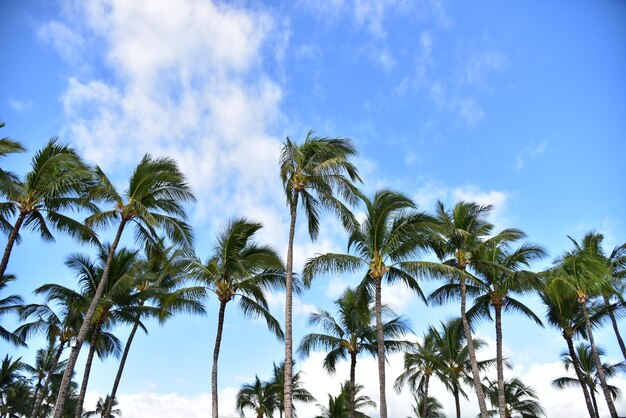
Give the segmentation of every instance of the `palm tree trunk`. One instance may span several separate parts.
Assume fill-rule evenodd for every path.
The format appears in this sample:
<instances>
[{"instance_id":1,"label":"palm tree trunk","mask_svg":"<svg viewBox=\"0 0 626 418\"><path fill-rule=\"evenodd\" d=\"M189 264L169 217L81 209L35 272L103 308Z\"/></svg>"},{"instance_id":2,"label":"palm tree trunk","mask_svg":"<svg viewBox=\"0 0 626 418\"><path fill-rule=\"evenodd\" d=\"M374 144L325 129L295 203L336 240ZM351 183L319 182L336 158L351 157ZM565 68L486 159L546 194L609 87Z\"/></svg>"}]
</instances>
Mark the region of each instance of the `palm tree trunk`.
<instances>
[{"instance_id":1,"label":"palm tree trunk","mask_svg":"<svg viewBox=\"0 0 626 418\"><path fill-rule=\"evenodd\" d=\"M572 360L572 363L584 395L585 400L590 417L593 418L597 417L597 415L592 404L592 400L589 393L587 386L586 381L582 372L578 358L576 354L571 335L564 333L563 332L563 336L567 343L569 353Z\"/></svg>"},{"instance_id":2,"label":"palm tree trunk","mask_svg":"<svg viewBox=\"0 0 626 418\"><path fill-rule=\"evenodd\" d=\"M351 358L350 373L349 401L350 403L350 418L356 418L355 394L356 390L355 383L355 373L357 358L357 353L355 352L350 353Z\"/></svg>"},{"instance_id":3,"label":"palm tree trunk","mask_svg":"<svg viewBox=\"0 0 626 418\"><path fill-rule=\"evenodd\" d=\"M472 335L470 326L466 316L466 288L465 277L460 277L461 291L461 317L467 345L474 385L474 389L476 393L480 410L480 418L488 418L488 414L484 394L482 388L482 384L478 367Z\"/></svg>"},{"instance_id":4,"label":"palm tree trunk","mask_svg":"<svg viewBox=\"0 0 626 418\"><path fill-rule=\"evenodd\" d=\"M590 392L593 404L594 412L596 418L600 418L599 413L597 401L595 395L595 391L592 389L594 388L589 387L589 392Z\"/></svg>"},{"instance_id":5,"label":"palm tree trunk","mask_svg":"<svg viewBox=\"0 0 626 418\"><path fill-rule=\"evenodd\" d=\"M290 206L290 226L287 252L286 269L285 322L285 365L284 388L284 398L285 418L293 418L292 393L292 371L293 367L292 326L292 314L293 260L293 248L297 215L297 207L299 195L296 191Z\"/></svg>"},{"instance_id":6,"label":"palm tree trunk","mask_svg":"<svg viewBox=\"0 0 626 418\"><path fill-rule=\"evenodd\" d=\"M616 337L624 358L626 361L626 346L620 334L616 318L614 312L611 310L609 310L609 314ZM608 295L603 295L604 301L606 306L610 308L610 301Z\"/></svg>"},{"instance_id":7,"label":"palm tree trunk","mask_svg":"<svg viewBox=\"0 0 626 418\"><path fill-rule=\"evenodd\" d=\"M602 390L608 406L611 418L618 418L618 416L606 381L606 377L599 356L597 348L595 344L591 325L586 306L586 297L585 300L579 299L581 305L590 343L592 350L592 357L596 366L597 372L600 379Z\"/></svg>"},{"instance_id":8,"label":"palm tree trunk","mask_svg":"<svg viewBox=\"0 0 626 418\"><path fill-rule=\"evenodd\" d=\"M456 418L461 418L460 396L458 385L455 383L453 387L453 394L455 401Z\"/></svg>"},{"instance_id":9,"label":"palm tree trunk","mask_svg":"<svg viewBox=\"0 0 626 418\"><path fill-rule=\"evenodd\" d=\"M495 313L496 339L496 357L497 369L498 391L498 406L500 417L505 418L506 414L506 406L504 382L503 367L502 345L503 341L502 332L502 326L501 322L502 318L502 305L494 305Z\"/></svg>"},{"instance_id":10,"label":"palm tree trunk","mask_svg":"<svg viewBox=\"0 0 626 418\"><path fill-rule=\"evenodd\" d=\"M0 263L0 279L4 277L13 246L17 239L18 234L26 216L26 212L20 212L15 224L12 229L10 235L9 233L8 241L5 248L2 259Z\"/></svg>"},{"instance_id":11,"label":"palm tree trunk","mask_svg":"<svg viewBox=\"0 0 626 418\"><path fill-rule=\"evenodd\" d=\"M118 245L127 220L122 217L115 238L111 246L103 272L102 277L91 302L77 336L76 346L72 348L61 383L55 406L54 418L62 418L63 412L71 381L72 376L77 359L90 326L97 307L106 288L110 269L116 249Z\"/></svg>"},{"instance_id":12,"label":"palm tree trunk","mask_svg":"<svg viewBox=\"0 0 626 418\"><path fill-rule=\"evenodd\" d=\"M217 332L213 356L212 375L212 418L218 418L218 362L223 328L224 318L227 301L220 301L220 307L218 317L218 323Z\"/></svg>"},{"instance_id":13,"label":"palm tree trunk","mask_svg":"<svg viewBox=\"0 0 626 418\"><path fill-rule=\"evenodd\" d=\"M137 318L130 333L122 355L116 376L114 382L111 393L109 397L109 401L106 405L105 409L102 416L105 417L111 414L111 410L113 406L113 401L115 398L121 379L125 365L130 349L133 340L139 325L139 318ZM142 302L140 306L143 306L144 302Z\"/></svg>"},{"instance_id":14,"label":"palm tree trunk","mask_svg":"<svg viewBox=\"0 0 626 418\"><path fill-rule=\"evenodd\" d=\"M86 363L80 390L77 405L75 411L75 418L82 418L84 400L88 384L90 373L91 368L94 356L96 349L97 341L99 334L100 327L96 326L93 333L92 337L90 341L90 347Z\"/></svg>"},{"instance_id":15,"label":"palm tree trunk","mask_svg":"<svg viewBox=\"0 0 626 418\"><path fill-rule=\"evenodd\" d=\"M380 410L380 418L387 418L387 409L385 387L385 363L384 340L382 321L382 284L381 286L382 277L374 278L376 288L375 291L375 311L377 335L377 348L378 366L379 378Z\"/></svg>"},{"instance_id":16,"label":"palm tree trunk","mask_svg":"<svg viewBox=\"0 0 626 418\"><path fill-rule=\"evenodd\" d=\"M53 373L58 363L64 348L65 342L61 341L59 347L57 351L52 365L50 369L47 374L44 384L40 391L39 396L35 398L35 404L31 415L33 418L37 418L40 409L44 399Z\"/></svg>"},{"instance_id":17,"label":"palm tree trunk","mask_svg":"<svg viewBox=\"0 0 626 418\"><path fill-rule=\"evenodd\" d=\"M425 374L424 391L424 404L422 410L422 418L425 418L427 412L428 406L429 386L430 374L428 373Z\"/></svg>"}]
</instances>

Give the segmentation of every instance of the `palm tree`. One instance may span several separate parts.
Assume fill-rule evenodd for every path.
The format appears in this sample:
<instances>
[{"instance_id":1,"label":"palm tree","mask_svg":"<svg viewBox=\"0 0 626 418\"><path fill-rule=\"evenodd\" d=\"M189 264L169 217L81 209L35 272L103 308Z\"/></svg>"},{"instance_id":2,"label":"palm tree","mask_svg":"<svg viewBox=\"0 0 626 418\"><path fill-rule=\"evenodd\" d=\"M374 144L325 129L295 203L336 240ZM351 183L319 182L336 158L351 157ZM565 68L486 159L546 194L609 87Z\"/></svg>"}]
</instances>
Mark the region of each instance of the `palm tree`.
<instances>
[{"instance_id":1,"label":"palm tree","mask_svg":"<svg viewBox=\"0 0 626 418\"><path fill-rule=\"evenodd\" d=\"M610 286L610 270L605 258L599 256L602 236L594 233L587 233L580 243L569 237L575 248L566 253L556 261L556 265L546 273L552 280L569 289L576 294L576 299L581 308L587 334L592 350L592 358L596 365L603 393L612 418L617 418L617 414L610 390L608 387L595 342L590 317L587 306L589 298L604 294Z\"/></svg>"},{"instance_id":2,"label":"palm tree","mask_svg":"<svg viewBox=\"0 0 626 418\"><path fill-rule=\"evenodd\" d=\"M20 357L15 361L7 354L0 364L0 417L15 417L21 415L25 416L28 412L28 407L31 395L28 380L23 371L28 369L28 365L22 362Z\"/></svg>"},{"instance_id":3,"label":"palm tree","mask_svg":"<svg viewBox=\"0 0 626 418\"><path fill-rule=\"evenodd\" d=\"M626 286L626 243L625 243L614 248L609 256L607 260L610 267L612 289L610 293L603 293L603 298L606 306L611 306L611 299L614 295L619 301L617 305L623 311L626 307L626 303L622 297L623 291ZM624 358L626 361L626 345L619 331L615 314L611 309L609 314L614 332Z\"/></svg>"},{"instance_id":4,"label":"palm tree","mask_svg":"<svg viewBox=\"0 0 626 418\"><path fill-rule=\"evenodd\" d=\"M10 295L0 299L0 317L11 312L18 312L23 305L23 299L17 295ZM14 333L6 329L0 325L0 339L4 340L16 346L26 346L24 340ZM8 275L0 278L0 292L6 287L8 282L15 279L13 275Z\"/></svg>"},{"instance_id":5,"label":"palm tree","mask_svg":"<svg viewBox=\"0 0 626 418\"><path fill-rule=\"evenodd\" d=\"M80 418L82 414L84 399L86 392L93 360L95 353L101 360L112 354L119 357L121 351L121 342L112 334L108 331L115 323L132 323L135 313L131 292L132 286L132 273L136 267L137 259L137 252L123 248L115 253L110 266L108 283L92 321L89 340L90 346L78 398L78 403L74 418ZM108 245L101 247L95 261L90 260L87 256L80 254L73 254L67 259L66 264L78 276L81 289L81 297L84 298L83 306L87 306L95 293L102 276L110 249Z\"/></svg>"},{"instance_id":6,"label":"palm tree","mask_svg":"<svg viewBox=\"0 0 626 418\"><path fill-rule=\"evenodd\" d=\"M115 399L125 365L135 334L140 326L145 332L145 327L141 322L141 318L151 313L157 316L160 324L178 312L184 312L200 314L205 313L205 309L198 300L206 295L203 287L180 287L186 279L185 270L186 262L172 246L165 248L162 239L155 244L148 242L145 247L145 258L138 261L136 271L133 276L133 281L136 293L133 298L137 304L132 328L124 348L109 399ZM111 405L107 405L103 413L104 416L111 413ZM150 301L154 302L155 306L146 306Z\"/></svg>"},{"instance_id":7,"label":"palm tree","mask_svg":"<svg viewBox=\"0 0 626 418\"><path fill-rule=\"evenodd\" d=\"M284 387L285 365L283 361L279 365L273 364L273 376L271 382L277 397L277 408L279 412L279 417L282 418L284 413ZM307 389L302 386L300 379L302 371L293 374L292 385L292 396L295 401L310 403L316 400ZM294 417L296 414L295 405L293 408Z\"/></svg>"},{"instance_id":8,"label":"palm tree","mask_svg":"<svg viewBox=\"0 0 626 418\"><path fill-rule=\"evenodd\" d=\"M452 393L454 398L457 418L461 418L460 395L467 399L467 395L463 389L462 383L472 383L471 370L468 346L466 342L462 324L458 318L441 324L441 330L431 326L422 344L416 344L413 350L405 354L404 363L404 371L396 380L395 387L398 392L403 384L408 384L413 393L424 394L423 398L427 398L430 376L435 376ZM487 369L495 363L495 359L489 359L478 362L478 367L480 371ZM479 349L486 344L483 340L474 337L473 342L475 348Z\"/></svg>"},{"instance_id":9,"label":"palm tree","mask_svg":"<svg viewBox=\"0 0 626 418\"><path fill-rule=\"evenodd\" d=\"M349 229L350 235L348 246L348 253L353 248L355 255L330 253L321 255L307 261L303 271L304 282L307 286L315 276L333 272L340 273L357 272L365 267L367 273L359 286L359 291L371 294L374 288L375 305L380 402L380 410L381 418L387 418L385 387L385 360L384 335L382 317L382 282L391 284L399 281L426 300L415 277L426 269L432 269L434 263L421 262L413 260L427 244L430 234L431 218L425 214L414 210L415 205L407 196L387 190L379 190L371 200L359 193L359 197L366 206L366 218L361 224L355 222L355 226Z\"/></svg>"},{"instance_id":10,"label":"palm tree","mask_svg":"<svg viewBox=\"0 0 626 418\"><path fill-rule=\"evenodd\" d=\"M483 245L475 251L473 259L473 270L478 274L474 276L473 284L466 284L466 292L475 296L474 305L466 313L470 323L479 317L492 319L491 308L495 314L497 380L500 398L498 407L500 417L504 418L505 412L504 368L502 350L503 341L502 328L502 312L519 312L543 327L541 320L525 305L512 295L517 294L526 294L532 292L541 285L541 281L538 275L526 269L532 261L542 258L546 253L541 247L531 243L525 243L513 250L509 247L510 241L501 242L491 239L487 245ZM460 285L455 283L450 285L446 285L432 293L430 298L438 303L460 295Z\"/></svg>"},{"instance_id":11,"label":"palm tree","mask_svg":"<svg viewBox=\"0 0 626 418\"><path fill-rule=\"evenodd\" d=\"M107 286L110 267L126 224L135 223L135 238L142 242L156 239L157 229L162 229L174 243L188 246L192 245L193 235L191 229L184 221L186 215L182 205L195 199L182 173L172 159L166 158L154 159L147 154L140 162L131 176L128 189L121 195L99 167L95 167L98 185L91 190L90 197L96 201L103 201L113 205L112 209L99 212L87 218L86 223L89 227L103 227L117 222L117 231L109 252L102 276L92 300L86 312L84 321L78 333L76 346L72 349L60 389L54 418L61 418L67 393L77 358L103 294Z\"/></svg>"},{"instance_id":12,"label":"palm tree","mask_svg":"<svg viewBox=\"0 0 626 418\"><path fill-rule=\"evenodd\" d=\"M65 210L93 209L92 203L82 197L82 192L93 177L91 170L83 162L72 147L59 144L54 137L40 150L36 153L31 162L31 171L27 173L23 181L16 180L10 183L10 187L3 187L1 196L7 200L0 202L1 216L5 230L10 230L7 243L0 264L0 277L4 276L14 243L19 242L19 233L23 225L39 233L44 241L53 241L54 237L50 231L50 227L69 234L78 239L97 242L95 235L81 223L61 213ZM14 225L7 224L9 216L17 216Z\"/></svg>"},{"instance_id":13,"label":"palm tree","mask_svg":"<svg viewBox=\"0 0 626 418\"><path fill-rule=\"evenodd\" d=\"M0 167L0 196L6 197L7 195L15 192L19 180L17 175ZM26 151L22 144L9 138L5 137L0 139L0 160L9 154L20 153ZM8 235L9 235L12 228L11 223L5 218L11 214L10 206L5 203L0 203L0 229ZM0 129L6 125L2 122L0 122Z\"/></svg>"},{"instance_id":14,"label":"palm tree","mask_svg":"<svg viewBox=\"0 0 626 418\"><path fill-rule=\"evenodd\" d=\"M318 404L322 411L322 415L317 416L314 418L349 418L351 415L350 403L349 399L352 386L348 380L340 386L340 394L335 397L329 394L328 397L328 406L325 406ZM365 395L358 395L364 389L363 385L357 384L354 386L355 398L355 416L358 418L370 418L369 416L360 411L360 409L367 407L375 408L377 404Z\"/></svg>"},{"instance_id":15,"label":"palm tree","mask_svg":"<svg viewBox=\"0 0 626 418\"><path fill-rule=\"evenodd\" d=\"M41 397L42 401L46 397L48 389L48 380L52 375L62 373L65 366L65 362L61 361L57 358L58 349L53 341L49 341L47 347L37 350L35 361L35 364L30 371L33 379L35 381L34 390L32 397L32 405L30 407L29 412L33 412L35 402ZM44 381L47 384L44 386Z\"/></svg>"},{"instance_id":16,"label":"palm tree","mask_svg":"<svg viewBox=\"0 0 626 418\"><path fill-rule=\"evenodd\" d=\"M446 418L446 416L443 411L443 407L441 403L435 398L431 396L425 397L425 395L420 396L413 393L412 395L415 403L412 406L414 418ZM409 418L413 418L413 417L406 417Z\"/></svg>"},{"instance_id":17,"label":"palm tree","mask_svg":"<svg viewBox=\"0 0 626 418\"><path fill-rule=\"evenodd\" d=\"M523 237L524 233L515 229L506 229L495 235L490 237L494 226L487 221L487 217L492 209L492 205L479 205L475 203L461 201L455 204L452 210L446 209L442 202L437 202L435 217L438 227L438 233L434 238L431 245L437 256L442 262L442 269L445 269L451 282L443 287L458 287L458 292L461 302L461 319L466 339L471 366L472 376L479 406L481 418L487 418L487 408L482 388L479 368L470 325L466 314L467 280L471 283L475 279L466 269L473 267L482 248L498 243L505 245Z\"/></svg>"},{"instance_id":18,"label":"palm tree","mask_svg":"<svg viewBox=\"0 0 626 418\"><path fill-rule=\"evenodd\" d=\"M350 376L348 389L350 414L351 418L356 418L355 390L356 386L355 377L357 357L364 352L376 357L378 344L376 328L373 324L375 316L375 307L367 305L367 300L363 300L359 293L353 289L348 288L335 303L338 309L338 315L336 319L327 311L319 310L310 315L309 325L320 325L326 333L314 333L306 335L301 342L298 351L307 357L311 350L323 349L328 351L323 364L327 372L335 374L337 360L350 358ZM407 342L397 340L409 331L406 321L399 317L393 317L393 313L387 306L383 305L383 313L392 318L383 323L383 341L385 352L397 352L409 347Z\"/></svg>"},{"instance_id":19,"label":"palm tree","mask_svg":"<svg viewBox=\"0 0 626 418\"><path fill-rule=\"evenodd\" d=\"M535 391L517 378L506 381L504 386L505 412L504 418L539 418L546 415L540 404L539 399ZM494 407L500 405L500 389L497 381L493 382L486 378L487 384L485 387L485 391L491 403ZM489 411L489 416L495 416L499 414L498 410L494 409Z\"/></svg>"},{"instance_id":20,"label":"palm tree","mask_svg":"<svg viewBox=\"0 0 626 418\"><path fill-rule=\"evenodd\" d=\"M282 339L284 335L277 320L270 314L264 292L284 286L283 264L275 250L266 245L261 245L253 241L254 234L261 228L261 224L252 222L239 218L231 221L219 237L209 259L204 264L197 258L190 259L191 275L204 284L209 292L216 295L220 303L219 310L216 339L213 356L212 379L212 418L218 418L218 363L226 306L233 298L238 298L240 308L245 316L263 317L269 329Z\"/></svg>"},{"instance_id":21,"label":"palm tree","mask_svg":"<svg viewBox=\"0 0 626 418\"><path fill-rule=\"evenodd\" d=\"M598 407L595 395L598 391L598 387L600 383L599 377L596 366L592 358L592 350L590 344L580 343L576 348L576 354L573 358L570 353L566 352L561 353L561 359L566 371L569 371L576 361L582 371L583 379L581 380L569 377L563 377L553 380L552 385L560 389L573 386L587 386L591 396L596 417L599 417ZM613 377L620 372L626 372L626 362L622 362L615 364L610 364L604 363L602 366L604 373L607 378ZM617 399L621 392L616 386L608 385L613 399ZM598 346L598 352L601 357L606 353Z\"/></svg>"},{"instance_id":22,"label":"palm tree","mask_svg":"<svg viewBox=\"0 0 626 418\"><path fill-rule=\"evenodd\" d=\"M352 142L344 138L329 138L315 137L310 130L302 144L298 145L287 138L281 147L280 166L280 175L290 213L290 226L286 261L285 342L285 418L293 418L292 409L292 372L293 366L292 313L293 271L293 248L298 207L301 204L308 222L308 231L311 238L316 239L319 232L319 218L321 209L327 208L337 214L345 225L352 223L353 218L350 212L335 195L336 193L351 203L355 201L355 190L352 182L360 181L356 167L347 160L356 154L356 150Z\"/></svg>"},{"instance_id":23,"label":"palm tree","mask_svg":"<svg viewBox=\"0 0 626 418\"><path fill-rule=\"evenodd\" d=\"M561 331L561 333L566 342L568 348L568 352L572 361L572 365L579 380L584 382L584 377L575 350L573 340L574 336L579 335L584 337L587 335L581 308L576 299L576 294L569 288L564 288L559 282L551 281L547 281L540 289L539 295L546 309L546 318L549 324ZM586 385L581 386L590 418L594 418L595 414L594 409L590 395Z\"/></svg>"},{"instance_id":24,"label":"palm tree","mask_svg":"<svg viewBox=\"0 0 626 418\"><path fill-rule=\"evenodd\" d=\"M261 382L257 375L253 384L244 384L236 395L236 410L243 418L245 409L252 409L256 415L256 418L273 417L272 413L277 407L277 397L271 382Z\"/></svg>"},{"instance_id":25,"label":"palm tree","mask_svg":"<svg viewBox=\"0 0 626 418\"><path fill-rule=\"evenodd\" d=\"M101 396L98 400L96 404L95 410L86 412L81 416L86 418L94 416L98 417L99 416L105 418L115 418L122 415L120 409L111 409L110 413L106 411L106 410L110 404L112 406L109 408L114 408L118 406L118 400L107 395L104 400Z\"/></svg>"}]
</instances>

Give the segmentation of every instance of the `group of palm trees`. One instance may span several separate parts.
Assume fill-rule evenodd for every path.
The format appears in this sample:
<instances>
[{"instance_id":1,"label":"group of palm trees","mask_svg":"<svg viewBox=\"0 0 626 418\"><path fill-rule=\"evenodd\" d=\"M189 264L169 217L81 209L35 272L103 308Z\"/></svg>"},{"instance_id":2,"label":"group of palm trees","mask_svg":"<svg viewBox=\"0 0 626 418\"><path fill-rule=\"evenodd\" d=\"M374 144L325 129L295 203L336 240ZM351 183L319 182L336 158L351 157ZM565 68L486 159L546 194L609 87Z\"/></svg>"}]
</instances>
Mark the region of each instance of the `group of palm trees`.
<instances>
[{"instance_id":1,"label":"group of palm trees","mask_svg":"<svg viewBox=\"0 0 626 418\"><path fill-rule=\"evenodd\" d=\"M245 316L263 318L271 331L285 343L285 357L269 383L258 380L242 388L236 400L239 413L251 409L258 417L273 416L274 411L287 418L295 417L293 400L313 401L293 369L293 292L300 292L327 274L358 275L358 286L347 289L337 301L338 316L321 309L311 315L310 323L323 331L306 335L296 350L304 356L315 350L328 350L323 366L334 374L338 360L350 361L350 373L338 396L329 396L329 404L320 407L324 417L364 417L361 407L373 405L372 399L359 395L356 375L357 358L364 352L377 358L378 365L380 418L387 418L385 358L388 353L405 353L404 372L395 380L395 390L409 389L414 396L417 417L442 417L441 404L429 394L430 378L439 379L454 395L457 417L461 416L460 397L468 398L470 387L475 394L481 416L542 416L534 391L516 379L504 381L502 312L519 312L541 325L541 318L516 297L538 293L547 309L547 322L559 329L567 343L567 365L573 368L578 378L554 383L562 387L579 382L591 418L598 418L596 391L599 386L612 418L618 417L614 401L619 392L606 379L625 368L624 363L603 365L592 329L610 321L626 361L626 351L616 322L625 305L623 301L626 243L605 255L600 233L589 233L545 271L532 272L532 263L546 256L544 248L531 242L523 242L526 234L514 228L496 231L488 219L492 206L461 201L449 208L439 201L433 213L419 211L412 200L400 192L384 189L369 197L357 187L361 180L351 160L357 153L350 139L315 137L311 131L300 145L288 139L282 144L279 166L289 214L288 242L285 261L275 249L254 239L262 225L244 218L233 218L225 227L205 261L194 253L192 228L186 223L185 205L194 201L194 195L174 160L144 156L131 175L126 189L121 192L99 167L88 166L73 149L53 139L32 157L30 171L22 177L0 168L0 224L8 239L0 266L0 293L17 277L6 273L13 247L19 242L23 227L39 233L44 240L54 241L53 231L65 233L97 248L97 255L71 254L65 263L77 278L78 290L54 284L43 285L34 291L46 299L47 304L25 304L20 296L0 294L0 315L15 311L23 322L14 332L0 327L0 337L14 345L24 345L35 334L44 334L48 344L33 367L5 356L1 377L0 416L48 417L85 416L83 404L94 356L122 355L110 395L100 402L96 413L103 417L115 416L115 399L133 339L147 318L156 318L161 324L177 312L206 313L215 294L218 308L211 383L213 418L218 418L218 366L227 303L234 301ZM408 324L383 303L384 284L402 283L428 304L460 300L460 317L431 328L420 340L410 342ZM311 240L317 238L324 209L337 216L348 235L347 252L320 254L308 260L299 275L294 273L293 252L297 220L305 218ZM473 324L482 319L495 320L496 358L478 361L476 352L485 343L473 336ZM285 290L284 327L270 312L266 293ZM85 340L90 347L80 387L72 381L78 356ZM25 150L19 142L0 138L0 158ZM119 247L127 227L133 228L138 250ZM118 323L132 326L126 345L111 332ZM443 285L427 296L419 286L423 279L443 281ZM588 357L583 359L573 346L576 338L588 340ZM107 226L116 232L111 243L101 241ZM493 381L484 376L487 369L495 366L497 379ZM71 211L85 220L79 221L68 215ZM355 217L355 209L365 212Z\"/></svg>"}]
</instances>

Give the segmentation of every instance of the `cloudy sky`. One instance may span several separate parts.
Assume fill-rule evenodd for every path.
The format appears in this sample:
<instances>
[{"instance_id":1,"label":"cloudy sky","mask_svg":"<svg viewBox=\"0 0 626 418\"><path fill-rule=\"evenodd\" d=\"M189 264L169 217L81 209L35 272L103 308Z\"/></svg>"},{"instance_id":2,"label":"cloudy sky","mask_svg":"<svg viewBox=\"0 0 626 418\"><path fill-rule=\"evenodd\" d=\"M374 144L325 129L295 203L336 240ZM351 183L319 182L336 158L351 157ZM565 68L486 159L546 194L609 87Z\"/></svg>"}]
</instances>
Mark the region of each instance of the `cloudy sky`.
<instances>
[{"instance_id":1,"label":"cloudy sky","mask_svg":"<svg viewBox=\"0 0 626 418\"><path fill-rule=\"evenodd\" d=\"M174 157L186 173L199 201L188 210L197 235L197 255L207 256L215 235L231 216L245 216L265 224L258 238L285 252L288 216L278 177L277 162L280 143L287 136L299 142L311 128L321 136L352 137L359 150L358 164L368 194L383 186L407 193L425 210L432 210L437 198L451 205L461 199L496 205L492 220L499 228L517 226L548 249L551 257L535 267L544 267L568 247L567 234L576 238L593 229L604 233L607 250L626 239L624 176L626 117L626 3L615 0L584 1L452 2L441 0L299 0L279 2L164 0L143 3L120 0L49 1L27 0L0 4L0 43L5 61L0 68L0 119L7 124L1 134L24 142L30 153L2 161L23 174L31 154L55 134L76 147L88 161L99 164L121 187L143 154ZM210 373L217 305L211 300L207 317L179 317L160 327L149 323L150 335L136 338L118 398L125 417L207 416L210 409ZM563 374L558 355L566 347L558 331L540 328L522 318L510 317L504 323L505 352L515 365L509 373L536 387L549 417L580 417L584 404L577 392L554 392L548 381ZM282 347L258 321L244 320L232 306L227 312L220 368L221 411L232 415L234 394L242 383L271 376L272 363L281 361ZM89 251L64 238L54 247L29 234L15 251L8 269L19 276L10 289L33 302L32 289L53 280L72 287L76 281L62 263L69 252ZM296 342L307 332L306 317L316 307L329 308L345 287L357 283L354 277L325 277L297 298L294 310ZM405 314L418 336L431 324L455 315L457 306L429 308L399 287L383 291L398 313ZM346 239L335 220L326 220L319 240L311 243L304 230L297 231L296 267L316 253L345 250ZM349 375L344 364L333 378L320 369L322 353L298 361L306 385L321 402ZM117 363L111 359L94 365L87 407L109 391ZM363 357L356 374L370 396L377 398L375 362ZM407 416L410 396L388 392L390 416ZM607 329L597 334L610 359L619 360L617 345ZM453 414L452 398L440 387L434 387L448 414ZM388 370L389 382L399 373L402 359L392 356ZM283 294L271 296L272 311L282 319ZM482 324L479 336L493 342L492 324ZM298 405L301 417L313 417L316 407ZM32 341L33 350L16 352L29 361L38 342ZM531 297L527 302L541 314L541 305ZM624 377L613 382L626 391ZM467 417L478 409L467 403ZM120 328L119 337L125 340L128 330ZM133 246L131 233L124 244ZM492 346L481 355L493 355ZM624 399L617 410L626 411Z\"/></svg>"}]
</instances>

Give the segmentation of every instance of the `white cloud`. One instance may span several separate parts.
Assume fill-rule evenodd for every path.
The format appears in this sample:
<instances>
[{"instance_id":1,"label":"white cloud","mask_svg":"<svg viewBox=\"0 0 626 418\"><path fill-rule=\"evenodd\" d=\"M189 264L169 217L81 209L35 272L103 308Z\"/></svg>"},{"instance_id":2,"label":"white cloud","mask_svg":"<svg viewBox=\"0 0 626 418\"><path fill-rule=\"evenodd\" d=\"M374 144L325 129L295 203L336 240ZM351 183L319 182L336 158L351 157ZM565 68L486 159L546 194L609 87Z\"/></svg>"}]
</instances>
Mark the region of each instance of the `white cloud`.
<instances>
[{"instance_id":1,"label":"white cloud","mask_svg":"<svg viewBox=\"0 0 626 418\"><path fill-rule=\"evenodd\" d=\"M9 99L8 104L13 110L17 112L21 112L33 106L31 101L24 100L10 99Z\"/></svg>"},{"instance_id":2,"label":"white cloud","mask_svg":"<svg viewBox=\"0 0 626 418\"><path fill-rule=\"evenodd\" d=\"M63 23L55 20L51 20L37 29L37 35L44 43L52 46L59 54L62 58L74 64L80 63L80 53L84 44L83 37L78 33Z\"/></svg>"},{"instance_id":3,"label":"white cloud","mask_svg":"<svg viewBox=\"0 0 626 418\"><path fill-rule=\"evenodd\" d=\"M515 171L520 171L525 168L528 162L532 161L545 154L547 147L547 141L542 141L536 144L525 148L518 153L515 158L514 167Z\"/></svg>"},{"instance_id":4,"label":"white cloud","mask_svg":"<svg viewBox=\"0 0 626 418\"><path fill-rule=\"evenodd\" d=\"M485 114L481 106L478 102L474 97L464 97L455 99L453 103L453 107L456 111L466 123L470 127L474 126L484 118Z\"/></svg>"}]
</instances>

